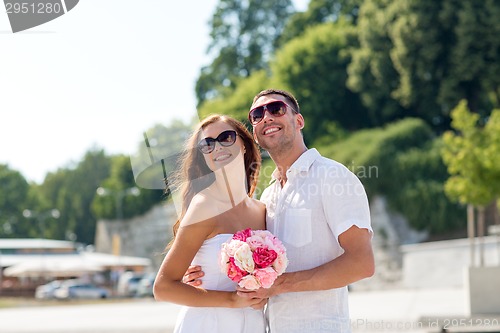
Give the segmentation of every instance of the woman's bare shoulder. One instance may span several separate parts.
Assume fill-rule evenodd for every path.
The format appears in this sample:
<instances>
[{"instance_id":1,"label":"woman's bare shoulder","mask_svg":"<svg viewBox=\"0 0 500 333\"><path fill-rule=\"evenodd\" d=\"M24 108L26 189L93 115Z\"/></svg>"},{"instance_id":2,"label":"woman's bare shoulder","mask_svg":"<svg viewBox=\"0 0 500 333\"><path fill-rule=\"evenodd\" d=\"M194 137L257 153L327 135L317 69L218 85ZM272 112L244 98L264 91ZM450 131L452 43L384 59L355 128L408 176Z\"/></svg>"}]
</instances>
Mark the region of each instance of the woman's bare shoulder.
<instances>
[{"instance_id":1,"label":"woman's bare shoulder","mask_svg":"<svg viewBox=\"0 0 500 333\"><path fill-rule=\"evenodd\" d=\"M252 198L251 199L252 201L255 205L261 209L265 210L266 209L266 205L262 202L259 200Z\"/></svg>"},{"instance_id":2,"label":"woman's bare shoulder","mask_svg":"<svg viewBox=\"0 0 500 333\"><path fill-rule=\"evenodd\" d=\"M197 223L202 223L206 224L210 222L213 218L219 214L217 208L209 198L204 195L196 194L191 201L181 222L181 226L188 226Z\"/></svg>"}]
</instances>

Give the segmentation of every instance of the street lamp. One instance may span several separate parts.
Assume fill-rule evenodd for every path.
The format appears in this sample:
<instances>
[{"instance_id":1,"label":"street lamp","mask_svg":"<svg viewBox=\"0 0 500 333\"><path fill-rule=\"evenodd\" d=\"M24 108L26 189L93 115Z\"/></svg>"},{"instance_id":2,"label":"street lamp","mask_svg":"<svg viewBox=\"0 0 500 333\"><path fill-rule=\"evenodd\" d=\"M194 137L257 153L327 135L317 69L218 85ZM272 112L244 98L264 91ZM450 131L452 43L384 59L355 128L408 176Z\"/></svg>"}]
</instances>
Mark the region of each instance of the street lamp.
<instances>
[{"instance_id":1,"label":"street lamp","mask_svg":"<svg viewBox=\"0 0 500 333\"><path fill-rule=\"evenodd\" d=\"M100 196L115 196L116 216L116 220L118 221L123 219L123 200L127 195L138 196L140 195L140 190L136 186L121 190L113 190L102 187L97 188L96 193ZM116 231L112 233L112 241L111 239L112 246L112 250L113 254L117 255L121 255L121 235Z\"/></svg>"},{"instance_id":2,"label":"street lamp","mask_svg":"<svg viewBox=\"0 0 500 333\"><path fill-rule=\"evenodd\" d=\"M60 218L60 211L57 209L53 209L40 213L27 209L26 208L23 212L23 216L28 219L31 218L35 219L39 222L40 228L40 237L43 239L45 236L45 223L44 225L45 219L46 219L50 217L56 219Z\"/></svg>"},{"instance_id":3,"label":"street lamp","mask_svg":"<svg viewBox=\"0 0 500 333\"><path fill-rule=\"evenodd\" d=\"M122 206L123 200L127 195L138 196L140 195L140 189L134 186L123 190L113 190L102 187L97 188L96 193L100 196L115 196L116 215L116 219L119 220L123 219L123 210Z\"/></svg>"},{"instance_id":4,"label":"street lamp","mask_svg":"<svg viewBox=\"0 0 500 333\"><path fill-rule=\"evenodd\" d=\"M45 277L44 259L45 247L44 249L45 226L45 219L50 217L56 219L60 218L60 211L57 209L51 209L47 211L39 213L28 209L25 209L22 213L24 217L28 219L32 218L36 220L39 224L40 230L40 238L41 244L40 248L41 254L40 258L41 262L41 279L47 280L46 275Z\"/></svg>"}]
</instances>

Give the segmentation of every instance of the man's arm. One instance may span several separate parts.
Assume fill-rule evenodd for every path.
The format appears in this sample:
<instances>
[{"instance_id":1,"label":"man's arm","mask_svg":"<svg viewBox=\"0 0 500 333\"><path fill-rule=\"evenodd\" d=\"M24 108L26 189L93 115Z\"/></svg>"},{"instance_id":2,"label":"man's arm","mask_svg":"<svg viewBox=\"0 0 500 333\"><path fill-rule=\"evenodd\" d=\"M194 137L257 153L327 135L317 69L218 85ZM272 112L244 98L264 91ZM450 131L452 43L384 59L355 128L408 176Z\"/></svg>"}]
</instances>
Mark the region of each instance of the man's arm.
<instances>
[{"instance_id":1,"label":"man's arm","mask_svg":"<svg viewBox=\"0 0 500 333\"><path fill-rule=\"evenodd\" d=\"M268 289L261 288L256 291L250 291L239 288L238 295L242 296L251 297L266 298L289 292L313 291L324 290L343 287L362 279L370 277L374 274L375 267L374 262L374 258L371 243L371 234L369 230L353 226L339 235L339 243L344 250L343 254L329 262L312 269L290 273L285 273L277 279L272 287Z\"/></svg>"}]
</instances>

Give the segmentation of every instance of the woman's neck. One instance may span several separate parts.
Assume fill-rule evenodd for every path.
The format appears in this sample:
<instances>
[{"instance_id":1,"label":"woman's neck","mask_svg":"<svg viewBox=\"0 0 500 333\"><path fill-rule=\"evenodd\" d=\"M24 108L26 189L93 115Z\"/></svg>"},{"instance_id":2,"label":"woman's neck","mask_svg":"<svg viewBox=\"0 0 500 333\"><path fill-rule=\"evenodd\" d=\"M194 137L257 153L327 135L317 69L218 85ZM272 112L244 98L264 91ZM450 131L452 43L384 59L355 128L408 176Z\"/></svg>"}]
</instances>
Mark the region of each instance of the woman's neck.
<instances>
[{"instance_id":1,"label":"woman's neck","mask_svg":"<svg viewBox=\"0 0 500 333\"><path fill-rule=\"evenodd\" d=\"M230 203L234 207L248 197L248 192L246 182L247 177L245 173L245 169L243 155L239 154L234 160L222 167L214 171L215 177L215 182L210 185L211 191L214 196L221 201Z\"/></svg>"}]
</instances>

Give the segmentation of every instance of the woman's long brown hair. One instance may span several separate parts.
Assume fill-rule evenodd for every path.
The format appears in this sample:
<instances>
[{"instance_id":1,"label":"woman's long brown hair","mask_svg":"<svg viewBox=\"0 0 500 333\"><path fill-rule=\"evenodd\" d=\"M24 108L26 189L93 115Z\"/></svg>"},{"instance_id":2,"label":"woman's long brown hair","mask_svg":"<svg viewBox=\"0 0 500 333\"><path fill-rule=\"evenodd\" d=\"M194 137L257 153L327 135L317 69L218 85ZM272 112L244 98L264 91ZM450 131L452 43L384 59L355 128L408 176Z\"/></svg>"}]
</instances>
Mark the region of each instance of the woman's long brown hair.
<instances>
[{"instance_id":1,"label":"woman's long brown hair","mask_svg":"<svg viewBox=\"0 0 500 333\"><path fill-rule=\"evenodd\" d=\"M171 246L175 237L181 221L187 210L191 201L195 194L206 188L214 182L215 176L206 163L203 155L197 148L197 144L199 140L201 132L208 126L220 121L232 126L242 140L245 148L244 161L246 177L247 194L250 198L256 189L261 163L261 157L260 152L253 139L253 137L244 125L236 119L223 115L211 115L201 121L197 126L189 139L187 140L185 148L180 157L178 170L173 176L173 183L174 187L180 190L182 202L181 213L173 228L173 233L174 237L167 247L166 250Z\"/></svg>"}]
</instances>

